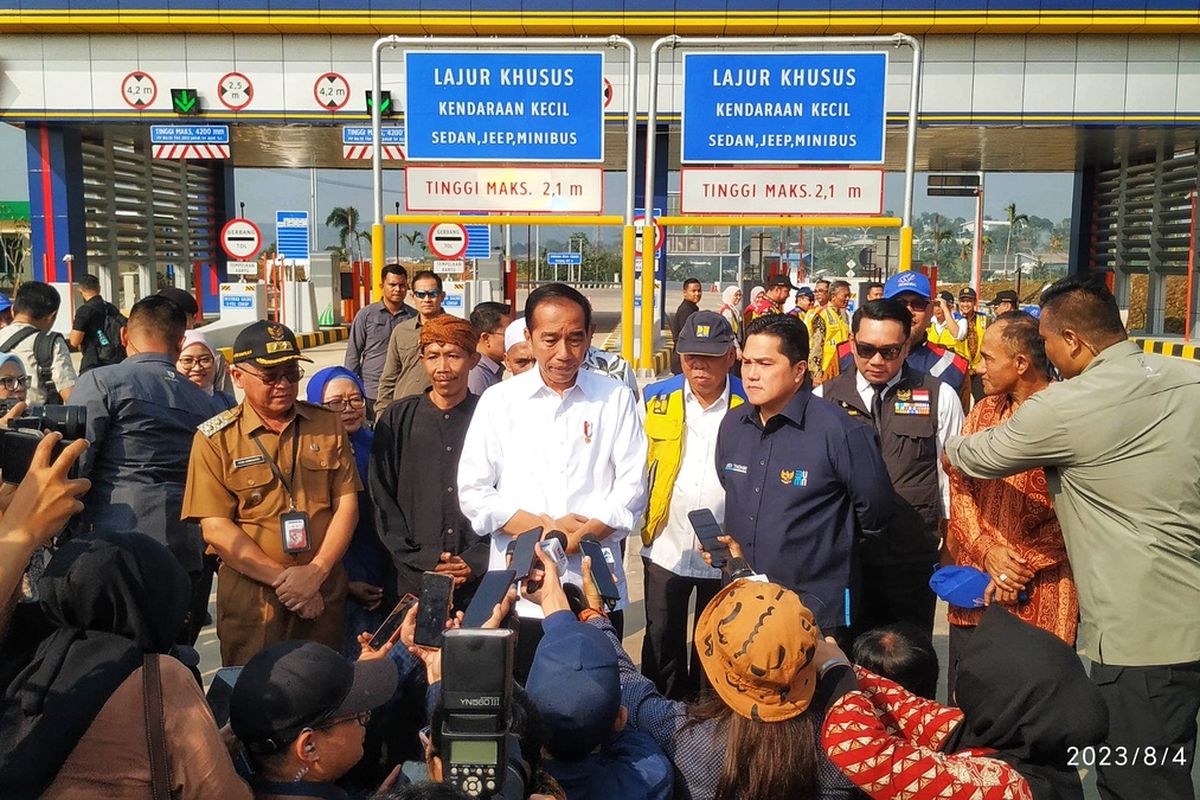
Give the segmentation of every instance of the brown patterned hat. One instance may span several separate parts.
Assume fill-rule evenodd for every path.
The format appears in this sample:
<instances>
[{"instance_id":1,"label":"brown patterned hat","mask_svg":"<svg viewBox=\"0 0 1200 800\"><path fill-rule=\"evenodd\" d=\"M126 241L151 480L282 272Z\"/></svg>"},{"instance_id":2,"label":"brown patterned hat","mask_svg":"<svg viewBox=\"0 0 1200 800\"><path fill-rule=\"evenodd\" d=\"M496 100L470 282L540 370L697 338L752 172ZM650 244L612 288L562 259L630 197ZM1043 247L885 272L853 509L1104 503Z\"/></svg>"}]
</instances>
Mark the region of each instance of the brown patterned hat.
<instances>
[{"instance_id":1,"label":"brown patterned hat","mask_svg":"<svg viewBox=\"0 0 1200 800\"><path fill-rule=\"evenodd\" d=\"M816 665L812 664L819 635L813 616L795 593L777 584L740 580L732 583L715 596L702 613L696 631L696 641L701 663L715 691L737 715L756 721L777 722L797 717L809 707L817 682Z\"/></svg>"}]
</instances>

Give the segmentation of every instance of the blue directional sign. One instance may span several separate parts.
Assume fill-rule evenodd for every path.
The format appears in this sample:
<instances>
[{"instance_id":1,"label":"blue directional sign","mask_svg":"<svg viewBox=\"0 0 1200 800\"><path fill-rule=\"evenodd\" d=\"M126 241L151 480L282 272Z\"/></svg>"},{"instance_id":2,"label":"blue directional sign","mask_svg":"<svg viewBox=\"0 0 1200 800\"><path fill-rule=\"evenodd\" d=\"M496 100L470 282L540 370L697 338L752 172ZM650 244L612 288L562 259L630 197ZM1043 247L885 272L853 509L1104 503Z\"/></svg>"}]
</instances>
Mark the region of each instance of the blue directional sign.
<instances>
[{"instance_id":1,"label":"blue directional sign","mask_svg":"<svg viewBox=\"0 0 1200 800\"><path fill-rule=\"evenodd\" d=\"M782 53L693 53L684 55L684 95L681 127L682 161L710 163L883 163L884 157L885 100L888 62L886 52L824 52Z\"/></svg>"},{"instance_id":2,"label":"blue directional sign","mask_svg":"<svg viewBox=\"0 0 1200 800\"><path fill-rule=\"evenodd\" d=\"M407 128L407 160L480 161L603 162L603 53L582 52L495 51L479 52L410 51L405 54L406 84L405 121Z\"/></svg>"},{"instance_id":3,"label":"blue directional sign","mask_svg":"<svg viewBox=\"0 0 1200 800\"><path fill-rule=\"evenodd\" d=\"M492 256L491 247L491 225L486 225L467 224L463 226L467 233L467 248L462 258L473 259L487 259Z\"/></svg>"},{"instance_id":4,"label":"blue directional sign","mask_svg":"<svg viewBox=\"0 0 1200 800\"><path fill-rule=\"evenodd\" d=\"M151 144L229 144L229 128L225 125L151 125Z\"/></svg>"},{"instance_id":5,"label":"blue directional sign","mask_svg":"<svg viewBox=\"0 0 1200 800\"><path fill-rule=\"evenodd\" d=\"M344 145L368 145L373 143L371 126L345 126L342 130L342 140ZM385 145L393 145L404 146L406 142L405 130L402 126L394 125L381 126L381 143Z\"/></svg>"},{"instance_id":6,"label":"blue directional sign","mask_svg":"<svg viewBox=\"0 0 1200 800\"><path fill-rule=\"evenodd\" d=\"M306 260L310 259L309 242L309 215L307 211L287 211L279 210L276 215L277 237L277 253L285 259Z\"/></svg>"},{"instance_id":7,"label":"blue directional sign","mask_svg":"<svg viewBox=\"0 0 1200 800\"><path fill-rule=\"evenodd\" d=\"M548 252L546 258L546 263L551 266L577 266L582 264L582 254L575 252Z\"/></svg>"}]
</instances>

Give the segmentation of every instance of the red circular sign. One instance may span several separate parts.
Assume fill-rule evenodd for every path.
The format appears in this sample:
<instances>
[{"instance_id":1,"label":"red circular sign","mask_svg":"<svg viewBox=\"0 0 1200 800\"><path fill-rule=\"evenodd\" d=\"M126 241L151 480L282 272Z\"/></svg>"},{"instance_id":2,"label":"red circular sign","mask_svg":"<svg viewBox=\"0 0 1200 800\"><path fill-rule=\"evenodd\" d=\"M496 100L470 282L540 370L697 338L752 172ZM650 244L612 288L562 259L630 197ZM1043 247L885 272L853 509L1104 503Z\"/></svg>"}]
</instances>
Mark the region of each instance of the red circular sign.
<instances>
[{"instance_id":1,"label":"red circular sign","mask_svg":"<svg viewBox=\"0 0 1200 800\"><path fill-rule=\"evenodd\" d=\"M247 76L239 72L234 71L226 74L219 79L217 88L219 100L224 106L233 111L239 111L247 107L253 99L253 84Z\"/></svg>"},{"instance_id":2,"label":"red circular sign","mask_svg":"<svg viewBox=\"0 0 1200 800\"><path fill-rule=\"evenodd\" d=\"M130 106L138 110L146 109L153 104L157 96L157 86L152 76L139 70L130 73L123 78L121 85L121 92L123 100Z\"/></svg>"},{"instance_id":3,"label":"red circular sign","mask_svg":"<svg viewBox=\"0 0 1200 800\"><path fill-rule=\"evenodd\" d=\"M465 254L468 244L468 237L466 229L463 225L452 223L439 223L430 227L427 237L427 241L430 251L444 259L457 259Z\"/></svg>"},{"instance_id":4,"label":"red circular sign","mask_svg":"<svg viewBox=\"0 0 1200 800\"><path fill-rule=\"evenodd\" d=\"M222 247L230 259L240 261L253 259L261 248L262 238L261 231L255 223L247 218L232 218L223 226L220 236Z\"/></svg>"},{"instance_id":5,"label":"red circular sign","mask_svg":"<svg viewBox=\"0 0 1200 800\"><path fill-rule=\"evenodd\" d=\"M604 78L604 90L603 94L604 102L603 107L608 108L612 103L614 96L614 89L612 84L609 79Z\"/></svg>"},{"instance_id":6,"label":"red circular sign","mask_svg":"<svg viewBox=\"0 0 1200 800\"><path fill-rule=\"evenodd\" d=\"M315 99L318 106L327 111L338 111L349 103L351 96L350 86L347 79L339 73L327 72L317 78L313 90Z\"/></svg>"}]
</instances>

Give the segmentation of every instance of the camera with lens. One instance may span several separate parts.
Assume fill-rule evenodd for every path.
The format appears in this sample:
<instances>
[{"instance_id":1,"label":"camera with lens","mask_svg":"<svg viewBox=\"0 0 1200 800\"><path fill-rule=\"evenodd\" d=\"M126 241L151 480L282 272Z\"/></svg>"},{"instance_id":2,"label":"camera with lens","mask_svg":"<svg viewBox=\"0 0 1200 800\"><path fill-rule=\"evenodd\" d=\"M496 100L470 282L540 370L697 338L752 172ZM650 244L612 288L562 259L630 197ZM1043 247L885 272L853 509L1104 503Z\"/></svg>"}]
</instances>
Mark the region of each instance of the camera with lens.
<instances>
[{"instance_id":1,"label":"camera with lens","mask_svg":"<svg viewBox=\"0 0 1200 800\"><path fill-rule=\"evenodd\" d=\"M86 408L82 406L42 406L28 408L23 415L7 421L7 427L0 425L0 475L5 483L18 484L24 479L30 466L34 452L45 433L55 431L61 433L63 438L55 447L51 460L55 460L72 441L86 436ZM11 398L3 402L3 412L10 411L15 404ZM73 464L70 477L76 477L77 471Z\"/></svg>"},{"instance_id":2,"label":"camera with lens","mask_svg":"<svg viewBox=\"0 0 1200 800\"><path fill-rule=\"evenodd\" d=\"M511 630L460 629L446 631L442 651L442 691L441 754L444 780L470 797L524 799L529 770L522 757L520 743L511 731L513 683L514 634Z\"/></svg>"}]
</instances>

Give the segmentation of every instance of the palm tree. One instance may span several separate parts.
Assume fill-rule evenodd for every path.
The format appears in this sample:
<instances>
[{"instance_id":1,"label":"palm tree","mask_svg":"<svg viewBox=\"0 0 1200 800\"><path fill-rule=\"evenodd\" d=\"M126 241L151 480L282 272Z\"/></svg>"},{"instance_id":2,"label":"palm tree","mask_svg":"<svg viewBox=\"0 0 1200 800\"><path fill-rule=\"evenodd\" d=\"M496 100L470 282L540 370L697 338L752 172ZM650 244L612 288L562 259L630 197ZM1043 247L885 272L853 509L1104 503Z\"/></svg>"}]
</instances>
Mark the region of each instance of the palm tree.
<instances>
[{"instance_id":1,"label":"palm tree","mask_svg":"<svg viewBox=\"0 0 1200 800\"><path fill-rule=\"evenodd\" d=\"M325 221L325 225L334 229L338 232L340 248L350 256L351 260L357 260L358 251L356 246L358 241L360 218L358 210L352 206L332 208Z\"/></svg>"},{"instance_id":2,"label":"palm tree","mask_svg":"<svg viewBox=\"0 0 1200 800\"><path fill-rule=\"evenodd\" d=\"M1016 203L1010 203L1006 208L1006 212L1009 224L1006 245L1005 256L1010 255L1013 232L1016 225L1023 223L1028 224L1030 218L1025 214L1016 214Z\"/></svg>"},{"instance_id":3,"label":"palm tree","mask_svg":"<svg viewBox=\"0 0 1200 800\"><path fill-rule=\"evenodd\" d=\"M419 230L414 230L407 234L401 234L401 238L409 243L410 249L410 258L414 258L418 244L420 244L423 252L427 249L424 243L424 238Z\"/></svg>"}]
</instances>

